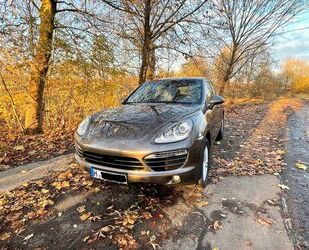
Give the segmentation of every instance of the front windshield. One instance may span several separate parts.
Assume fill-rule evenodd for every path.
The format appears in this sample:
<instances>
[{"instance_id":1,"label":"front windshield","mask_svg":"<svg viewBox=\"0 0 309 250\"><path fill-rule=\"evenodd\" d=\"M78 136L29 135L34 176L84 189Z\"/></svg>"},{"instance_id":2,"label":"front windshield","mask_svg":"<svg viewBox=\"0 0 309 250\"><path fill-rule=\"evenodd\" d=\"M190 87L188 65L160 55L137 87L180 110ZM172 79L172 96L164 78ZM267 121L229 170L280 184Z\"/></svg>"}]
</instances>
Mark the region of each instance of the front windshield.
<instances>
[{"instance_id":1,"label":"front windshield","mask_svg":"<svg viewBox=\"0 0 309 250\"><path fill-rule=\"evenodd\" d=\"M202 93L202 80L198 79L174 79L170 80L162 80L149 82L142 85L129 97L126 103L175 103L196 104L201 103Z\"/></svg>"}]
</instances>

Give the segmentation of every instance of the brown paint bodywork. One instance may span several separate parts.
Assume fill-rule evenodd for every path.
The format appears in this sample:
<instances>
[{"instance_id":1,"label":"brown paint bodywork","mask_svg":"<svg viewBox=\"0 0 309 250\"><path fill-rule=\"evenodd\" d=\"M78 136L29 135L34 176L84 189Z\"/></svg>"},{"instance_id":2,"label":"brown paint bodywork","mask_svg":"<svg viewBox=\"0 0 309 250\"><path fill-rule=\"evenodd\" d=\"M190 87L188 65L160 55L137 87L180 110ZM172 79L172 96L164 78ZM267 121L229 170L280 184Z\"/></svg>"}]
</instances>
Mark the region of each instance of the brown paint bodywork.
<instances>
[{"instance_id":1,"label":"brown paint bodywork","mask_svg":"<svg viewBox=\"0 0 309 250\"><path fill-rule=\"evenodd\" d=\"M180 177L181 183L188 182L194 182L199 178L200 172L200 158L206 136L212 145L215 140L221 127L224 112L222 104L218 104L211 107L210 103L216 96L208 96L204 93L205 89L205 84L210 84L205 78L197 78L203 80L203 93L202 104L168 104L164 103L148 104L142 103L128 104L98 112L91 116L91 123L86 134L81 137L76 132L74 136L76 145L82 152L86 151L106 155L129 157L137 159L142 163L144 169L134 170L127 170L114 167L108 167L86 162L84 158L76 154L76 158L78 163L89 169L91 166L103 171L113 173L126 174L128 182L138 182L162 184L170 184L172 177L176 175ZM188 149L188 155L184 165L174 170L162 171L153 171L145 162L144 158L153 153L171 151L181 149ZM162 144L158 144L154 142L155 137L168 125L190 118L193 123L193 128L188 138L178 142Z\"/></svg>"}]
</instances>

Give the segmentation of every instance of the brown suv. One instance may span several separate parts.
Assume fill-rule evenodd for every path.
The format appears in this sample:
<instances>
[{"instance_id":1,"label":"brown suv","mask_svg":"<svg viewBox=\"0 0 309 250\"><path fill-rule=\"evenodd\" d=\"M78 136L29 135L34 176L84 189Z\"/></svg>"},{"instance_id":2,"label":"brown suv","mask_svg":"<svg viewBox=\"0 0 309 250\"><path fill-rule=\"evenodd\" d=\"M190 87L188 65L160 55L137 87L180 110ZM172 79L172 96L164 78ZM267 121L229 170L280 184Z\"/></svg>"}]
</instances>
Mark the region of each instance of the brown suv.
<instances>
[{"instance_id":1,"label":"brown suv","mask_svg":"<svg viewBox=\"0 0 309 250\"><path fill-rule=\"evenodd\" d=\"M151 81L145 83L140 86L124 101L122 106L101 111L94 114L83 120L75 132L76 154L77 161L88 169L92 177L120 183L138 182L162 184L172 184L188 182L197 182L201 180L202 186L206 185L211 159L211 148L215 140L221 139L223 135L224 115L223 105L224 99L216 94L210 81L204 78L171 78Z\"/></svg>"}]
</instances>

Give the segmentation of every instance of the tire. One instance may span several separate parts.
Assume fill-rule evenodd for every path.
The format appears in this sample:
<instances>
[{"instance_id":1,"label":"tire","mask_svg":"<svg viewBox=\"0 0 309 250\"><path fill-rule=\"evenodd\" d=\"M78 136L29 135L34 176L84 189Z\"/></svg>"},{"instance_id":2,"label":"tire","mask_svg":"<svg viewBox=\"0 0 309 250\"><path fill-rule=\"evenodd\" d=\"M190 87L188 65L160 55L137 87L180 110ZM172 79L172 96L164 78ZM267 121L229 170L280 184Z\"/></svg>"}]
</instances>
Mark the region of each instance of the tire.
<instances>
[{"instance_id":1,"label":"tire","mask_svg":"<svg viewBox=\"0 0 309 250\"><path fill-rule=\"evenodd\" d=\"M221 124L220 130L216 138L216 141L219 141L223 139L224 133L224 119L223 117Z\"/></svg>"},{"instance_id":2,"label":"tire","mask_svg":"<svg viewBox=\"0 0 309 250\"><path fill-rule=\"evenodd\" d=\"M205 188L208 183L208 177L209 171L211 164L211 152L209 140L205 139L204 145L201 152L200 169L200 182L203 188Z\"/></svg>"}]
</instances>

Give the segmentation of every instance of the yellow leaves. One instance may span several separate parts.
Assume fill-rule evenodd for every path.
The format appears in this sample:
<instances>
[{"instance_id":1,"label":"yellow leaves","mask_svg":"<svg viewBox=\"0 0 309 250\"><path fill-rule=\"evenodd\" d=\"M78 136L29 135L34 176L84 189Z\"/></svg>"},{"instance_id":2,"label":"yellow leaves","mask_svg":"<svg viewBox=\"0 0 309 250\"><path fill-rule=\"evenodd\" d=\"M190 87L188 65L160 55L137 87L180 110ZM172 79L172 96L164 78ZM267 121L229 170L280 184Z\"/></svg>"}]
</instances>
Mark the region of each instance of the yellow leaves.
<instances>
[{"instance_id":1,"label":"yellow leaves","mask_svg":"<svg viewBox=\"0 0 309 250\"><path fill-rule=\"evenodd\" d=\"M142 215L143 218L146 219L151 219L152 217L151 213L147 212L143 212Z\"/></svg>"},{"instance_id":2,"label":"yellow leaves","mask_svg":"<svg viewBox=\"0 0 309 250\"><path fill-rule=\"evenodd\" d=\"M287 151L283 150L280 149L276 151L277 154L282 155L286 154L286 152Z\"/></svg>"},{"instance_id":3,"label":"yellow leaves","mask_svg":"<svg viewBox=\"0 0 309 250\"><path fill-rule=\"evenodd\" d=\"M65 180L70 179L74 176L73 175L70 170L67 171L59 174L57 178L59 180Z\"/></svg>"},{"instance_id":4,"label":"yellow leaves","mask_svg":"<svg viewBox=\"0 0 309 250\"><path fill-rule=\"evenodd\" d=\"M48 199L44 200L39 203L40 207L45 208L45 207L54 205L54 201L51 200L51 199Z\"/></svg>"},{"instance_id":5,"label":"yellow leaves","mask_svg":"<svg viewBox=\"0 0 309 250\"><path fill-rule=\"evenodd\" d=\"M69 181L65 181L59 182L61 181L55 181L57 182L53 182L52 185L53 186L57 189L60 190L67 187L70 187L70 183Z\"/></svg>"},{"instance_id":6,"label":"yellow leaves","mask_svg":"<svg viewBox=\"0 0 309 250\"><path fill-rule=\"evenodd\" d=\"M41 193L44 194L50 193L49 192L49 190L45 189L41 189Z\"/></svg>"},{"instance_id":7,"label":"yellow leaves","mask_svg":"<svg viewBox=\"0 0 309 250\"><path fill-rule=\"evenodd\" d=\"M5 197L4 197L0 199L0 206L2 206L6 204L7 203L7 199L6 201Z\"/></svg>"},{"instance_id":8,"label":"yellow leaves","mask_svg":"<svg viewBox=\"0 0 309 250\"><path fill-rule=\"evenodd\" d=\"M205 201L201 200L203 201L198 201L194 204L199 207L203 207L209 205L209 202Z\"/></svg>"},{"instance_id":9,"label":"yellow leaves","mask_svg":"<svg viewBox=\"0 0 309 250\"><path fill-rule=\"evenodd\" d=\"M305 164L301 163L296 163L295 166L299 169L306 171L307 170L307 166Z\"/></svg>"},{"instance_id":10,"label":"yellow leaves","mask_svg":"<svg viewBox=\"0 0 309 250\"><path fill-rule=\"evenodd\" d=\"M28 187L30 185L28 184L30 183L26 182L21 185L24 187Z\"/></svg>"},{"instance_id":11,"label":"yellow leaves","mask_svg":"<svg viewBox=\"0 0 309 250\"><path fill-rule=\"evenodd\" d=\"M131 211L133 212L125 212L125 214L124 219L122 223L124 226L127 225L134 225L137 218L139 217L137 212Z\"/></svg>"},{"instance_id":12,"label":"yellow leaves","mask_svg":"<svg viewBox=\"0 0 309 250\"><path fill-rule=\"evenodd\" d=\"M308 93L309 89L309 65L307 61L296 59L288 59L284 62L283 67L283 73L285 74L285 78L287 78L287 81L291 82L292 88L294 91L299 92Z\"/></svg>"},{"instance_id":13,"label":"yellow leaves","mask_svg":"<svg viewBox=\"0 0 309 250\"><path fill-rule=\"evenodd\" d=\"M15 146L13 149L17 151L23 151L21 152L25 151L25 149L23 145L17 145L19 146Z\"/></svg>"},{"instance_id":14,"label":"yellow leaves","mask_svg":"<svg viewBox=\"0 0 309 250\"><path fill-rule=\"evenodd\" d=\"M89 217L90 219L90 217L92 213L90 212L88 212L83 214L80 216L80 218L82 221L86 221Z\"/></svg>"},{"instance_id":15,"label":"yellow leaves","mask_svg":"<svg viewBox=\"0 0 309 250\"><path fill-rule=\"evenodd\" d=\"M6 232L1 235L0 236L0 240L3 241L4 241L11 237L11 234Z\"/></svg>"}]
</instances>

